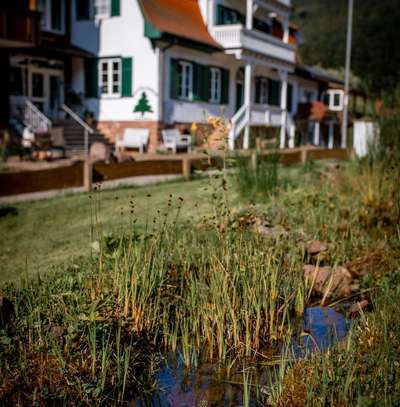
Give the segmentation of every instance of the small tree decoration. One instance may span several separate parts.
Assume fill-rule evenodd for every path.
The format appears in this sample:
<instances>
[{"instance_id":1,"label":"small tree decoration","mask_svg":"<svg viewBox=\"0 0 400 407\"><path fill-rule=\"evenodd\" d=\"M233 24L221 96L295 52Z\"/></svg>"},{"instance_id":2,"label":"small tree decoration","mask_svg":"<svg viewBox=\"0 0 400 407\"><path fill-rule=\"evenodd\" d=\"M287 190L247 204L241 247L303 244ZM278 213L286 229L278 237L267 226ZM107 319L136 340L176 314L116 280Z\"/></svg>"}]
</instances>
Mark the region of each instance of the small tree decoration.
<instances>
[{"instance_id":1,"label":"small tree decoration","mask_svg":"<svg viewBox=\"0 0 400 407\"><path fill-rule=\"evenodd\" d=\"M146 112L151 113L153 113L153 111L149 103L147 96L145 92L143 92L137 104L134 109L134 112L139 112L142 114L142 118Z\"/></svg>"}]
</instances>

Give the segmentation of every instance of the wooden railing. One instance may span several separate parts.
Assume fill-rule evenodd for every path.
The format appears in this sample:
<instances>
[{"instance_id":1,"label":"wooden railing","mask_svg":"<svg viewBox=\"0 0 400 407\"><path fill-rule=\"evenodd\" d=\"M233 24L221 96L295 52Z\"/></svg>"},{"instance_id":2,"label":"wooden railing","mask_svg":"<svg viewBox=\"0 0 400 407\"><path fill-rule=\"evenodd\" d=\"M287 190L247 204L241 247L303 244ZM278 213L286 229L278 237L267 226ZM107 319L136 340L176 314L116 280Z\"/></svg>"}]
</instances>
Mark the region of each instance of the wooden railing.
<instances>
[{"instance_id":1,"label":"wooden railing","mask_svg":"<svg viewBox=\"0 0 400 407\"><path fill-rule=\"evenodd\" d=\"M40 29L40 15L35 12L21 12L14 9L4 8L0 8L0 41L5 41L5 45L13 46L17 44L27 46L37 45L39 41Z\"/></svg>"}]
</instances>

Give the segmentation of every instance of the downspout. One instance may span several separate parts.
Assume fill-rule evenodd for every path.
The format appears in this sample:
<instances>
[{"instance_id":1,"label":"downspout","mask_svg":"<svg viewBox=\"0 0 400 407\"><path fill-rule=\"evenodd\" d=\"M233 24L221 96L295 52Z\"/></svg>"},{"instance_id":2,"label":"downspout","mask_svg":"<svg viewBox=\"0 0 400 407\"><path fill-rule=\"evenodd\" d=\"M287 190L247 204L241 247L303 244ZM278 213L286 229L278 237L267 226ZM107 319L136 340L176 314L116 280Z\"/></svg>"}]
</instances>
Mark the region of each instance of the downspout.
<instances>
[{"instance_id":1,"label":"downspout","mask_svg":"<svg viewBox=\"0 0 400 407\"><path fill-rule=\"evenodd\" d=\"M172 41L163 47L157 47L158 59L159 62L158 67L158 85L159 93L158 91L159 97L159 121L164 122L164 85L165 87L164 79L164 75L165 71L164 68L165 52L170 48L175 45L175 41Z\"/></svg>"}]
</instances>

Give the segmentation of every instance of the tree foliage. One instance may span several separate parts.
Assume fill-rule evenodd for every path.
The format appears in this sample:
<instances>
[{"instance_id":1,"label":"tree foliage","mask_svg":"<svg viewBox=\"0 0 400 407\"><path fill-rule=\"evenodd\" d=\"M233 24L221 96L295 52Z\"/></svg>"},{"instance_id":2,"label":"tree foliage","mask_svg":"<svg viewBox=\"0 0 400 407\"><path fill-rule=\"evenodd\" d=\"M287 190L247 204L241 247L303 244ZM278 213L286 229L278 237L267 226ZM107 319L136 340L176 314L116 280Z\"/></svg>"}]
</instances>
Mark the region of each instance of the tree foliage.
<instances>
[{"instance_id":1,"label":"tree foliage","mask_svg":"<svg viewBox=\"0 0 400 407\"><path fill-rule=\"evenodd\" d=\"M400 80L400 8L397 1L389 0L354 0L354 7L352 69L353 73L362 79L364 86L371 92L377 95L392 90ZM345 56L348 0L293 0L295 21L299 24L304 41L300 48L300 53L305 63L329 68L342 68L345 63Z\"/></svg>"}]
</instances>

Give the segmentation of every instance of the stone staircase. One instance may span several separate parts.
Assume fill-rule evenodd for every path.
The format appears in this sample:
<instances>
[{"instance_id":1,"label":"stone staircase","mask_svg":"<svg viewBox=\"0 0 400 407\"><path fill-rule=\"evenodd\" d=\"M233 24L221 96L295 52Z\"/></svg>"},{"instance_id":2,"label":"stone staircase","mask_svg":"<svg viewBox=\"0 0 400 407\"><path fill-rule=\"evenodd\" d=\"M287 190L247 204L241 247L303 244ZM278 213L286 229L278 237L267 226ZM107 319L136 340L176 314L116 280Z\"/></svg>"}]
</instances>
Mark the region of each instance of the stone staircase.
<instances>
[{"instance_id":1,"label":"stone staircase","mask_svg":"<svg viewBox=\"0 0 400 407\"><path fill-rule=\"evenodd\" d=\"M63 135L65 146L65 151L67 156L73 156L84 155L84 149L85 131L83 127L79 125L76 121L71 118L61 119L53 122L53 129L59 127L63 128ZM100 132L96 131L92 134L89 134L89 148L93 143L97 142L102 143L109 147L113 151L113 146Z\"/></svg>"}]
</instances>

